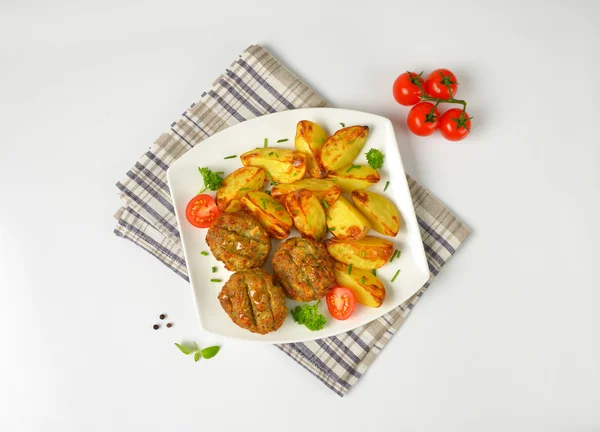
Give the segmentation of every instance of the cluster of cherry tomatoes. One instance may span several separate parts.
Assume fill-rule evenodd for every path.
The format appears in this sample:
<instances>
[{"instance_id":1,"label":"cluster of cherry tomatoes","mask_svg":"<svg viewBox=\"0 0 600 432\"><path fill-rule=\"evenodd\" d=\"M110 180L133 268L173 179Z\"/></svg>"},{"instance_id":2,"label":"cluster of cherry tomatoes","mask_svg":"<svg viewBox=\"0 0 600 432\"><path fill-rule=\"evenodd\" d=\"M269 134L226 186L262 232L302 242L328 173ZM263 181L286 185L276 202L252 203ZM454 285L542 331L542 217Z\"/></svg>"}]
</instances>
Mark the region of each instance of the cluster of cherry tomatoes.
<instances>
[{"instance_id":1,"label":"cluster of cherry tomatoes","mask_svg":"<svg viewBox=\"0 0 600 432\"><path fill-rule=\"evenodd\" d=\"M404 106L412 106L407 118L407 124L410 131L419 136L429 136L438 129L443 137L451 141L458 141L464 139L470 132L472 118L466 113L466 101L453 98L458 88L458 82L456 76L447 69L436 69L423 80L422 73L406 72L401 74L395 81L393 87L393 94L396 101ZM441 115L437 108L440 103L453 103L462 104L464 108L453 108L446 111Z\"/></svg>"}]
</instances>

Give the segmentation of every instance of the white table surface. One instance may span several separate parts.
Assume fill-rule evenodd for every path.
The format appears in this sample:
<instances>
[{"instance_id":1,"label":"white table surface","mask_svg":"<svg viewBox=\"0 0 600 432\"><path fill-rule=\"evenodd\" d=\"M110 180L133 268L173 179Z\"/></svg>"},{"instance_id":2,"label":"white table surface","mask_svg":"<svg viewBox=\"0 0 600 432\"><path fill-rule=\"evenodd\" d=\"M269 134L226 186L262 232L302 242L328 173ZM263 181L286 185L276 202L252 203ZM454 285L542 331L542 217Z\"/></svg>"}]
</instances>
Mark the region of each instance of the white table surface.
<instances>
[{"instance_id":1,"label":"white table surface","mask_svg":"<svg viewBox=\"0 0 600 432\"><path fill-rule=\"evenodd\" d=\"M338 430L504 431L509 430L600 430L600 285L597 280L599 199L600 4L596 2L398 2L267 2L168 2L143 1L53 2L5 0L0 5L0 328L0 431L47 431ZM152 142L244 48L260 42L336 106L373 112L393 118L406 170L450 207L475 233L445 268L404 325L355 388L342 400L274 347L221 341L198 328L189 286L151 256L113 235L113 213L119 205L115 184ZM446 66L457 73L475 125L471 137L457 144L438 137L423 139L409 135L403 123L408 110L392 101L391 86L396 76L406 69L427 71ZM176 350L173 342L194 339L204 345L223 343L223 350L215 359L195 364ZM153 331L159 313L167 313L176 326Z\"/></svg>"}]
</instances>

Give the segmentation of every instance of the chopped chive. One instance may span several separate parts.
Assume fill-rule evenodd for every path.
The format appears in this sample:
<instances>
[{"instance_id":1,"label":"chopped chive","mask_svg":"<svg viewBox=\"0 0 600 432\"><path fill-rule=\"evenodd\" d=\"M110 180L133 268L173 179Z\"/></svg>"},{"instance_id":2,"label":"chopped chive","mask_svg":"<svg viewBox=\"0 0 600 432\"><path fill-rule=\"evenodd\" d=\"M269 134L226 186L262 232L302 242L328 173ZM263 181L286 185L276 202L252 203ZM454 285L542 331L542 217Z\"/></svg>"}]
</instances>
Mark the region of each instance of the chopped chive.
<instances>
[{"instance_id":1,"label":"chopped chive","mask_svg":"<svg viewBox=\"0 0 600 432\"><path fill-rule=\"evenodd\" d=\"M230 155L232 156L228 156L223 159L230 159L235 158L238 156L236 155Z\"/></svg>"},{"instance_id":2,"label":"chopped chive","mask_svg":"<svg viewBox=\"0 0 600 432\"><path fill-rule=\"evenodd\" d=\"M204 251L203 252L202 250L201 255L206 256L210 255L207 253L209 252Z\"/></svg>"},{"instance_id":3,"label":"chopped chive","mask_svg":"<svg viewBox=\"0 0 600 432\"><path fill-rule=\"evenodd\" d=\"M397 270L395 274L391 280L391 282L394 282L400 272L400 270L401 269Z\"/></svg>"},{"instance_id":4,"label":"chopped chive","mask_svg":"<svg viewBox=\"0 0 600 432\"><path fill-rule=\"evenodd\" d=\"M330 231L334 231L335 229L335 227L329 227L328 230Z\"/></svg>"},{"instance_id":5,"label":"chopped chive","mask_svg":"<svg viewBox=\"0 0 600 432\"><path fill-rule=\"evenodd\" d=\"M328 215L326 216L327 220L332 220L332 218Z\"/></svg>"},{"instance_id":6,"label":"chopped chive","mask_svg":"<svg viewBox=\"0 0 600 432\"><path fill-rule=\"evenodd\" d=\"M298 210L294 210L293 215L296 216L299 214Z\"/></svg>"},{"instance_id":7,"label":"chopped chive","mask_svg":"<svg viewBox=\"0 0 600 432\"><path fill-rule=\"evenodd\" d=\"M376 269L373 269L372 272L373 275L376 276Z\"/></svg>"},{"instance_id":8,"label":"chopped chive","mask_svg":"<svg viewBox=\"0 0 600 432\"><path fill-rule=\"evenodd\" d=\"M401 251L399 250L396 251L397 258L400 258Z\"/></svg>"},{"instance_id":9,"label":"chopped chive","mask_svg":"<svg viewBox=\"0 0 600 432\"><path fill-rule=\"evenodd\" d=\"M397 251L395 250L389 261L391 263L396 257L396 253Z\"/></svg>"},{"instance_id":10,"label":"chopped chive","mask_svg":"<svg viewBox=\"0 0 600 432\"><path fill-rule=\"evenodd\" d=\"M280 158L279 157L278 153L275 152L275 153L276 158Z\"/></svg>"},{"instance_id":11,"label":"chopped chive","mask_svg":"<svg viewBox=\"0 0 600 432\"><path fill-rule=\"evenodd\" d=\"M270 156L274 154L274 152L271 152L267 155Z\"/></svg>"},{"instance_id":12,"label":"chopped chive","mask_svg":"<svg viewBox=\"0 0 600 432\"><path fill-rule=\"evenodd\" d=\"M310 215L307 215L307 224L309 228L311 224L310 223Z\"/></svg>"},{"instance_id":13,"label":"chopped chive","mask_svg":"<svg viewBox=\"0 0 600 432\"><path fill-rule=\"evenodd\" d=\"M364 286L366 278L363 276L361 280L361 282Z\"/></svg>"},{"instance_id":14,"label":"chopped chive","mask_svg":"<svg viewBox=\"0 0 600 432\"><path fill-rule=\"evenodd\" d=\"M297 176L297 173L295 172L294 171L293 176Z\"/></svg>"},{"instance_id":15,"label":"chopped chive","mask_svg":"<svg viewBox=\"0 0 600 432\"><path fill-rule=\"evenodd\" d=\"M217 268L213 266L212 269L212 273L216 273L217 269Z\"/></svg>"},{"instance_id":16,"label":"chopped chive","mask_svg":"<svg viewBox=\"0 0 600 432\"><path fill-rule=\"evenodd\" d=\"M325 142L325 138L321 138L318 142L321 144L323 144Z\"/></svg>"},{"instance_id":17,"label":"chopped chive","mask_svg":"<svg viewBox=\"0 0 600 432\"><path fill-rule=\"evenodd\" d=\"M283 207L280 206L275 208L276 211L280 211L283 210Z\"/></svg>"},{"instance_id":18,"label":"chopped chive","mask_svg":"<svg viewBox=\"0 0 600 432\"><path fill-rule=\"evenodd\" d=\"M325 199L321 200L323 207L327 208L325 209L329 208L329 206L325 200L323 200Z\"/></svg>"},{"instance_id":19,"label":"chopped chive","mask_svg":"<svg viewBox=\"0 0 600 432\"><path fill-rule=\"evenodd\" d=\"M353 168L354 169L360 168L360 165L355 165L351 164L349 168L346 171L346 173L350 172Z\"/></svg>"},{"instance_id":20,"label":"chopped chive","mask_svg":"<svg viewBox=\"0 0 600 432\"><path fill-rule=\"evenodd\" d=\"M387 181L386 182L384 189L384 193L386 191L390 183L391 182Z\"/></svg>"},{"instance_id":21,"label":"chopped chive","mask_svg":"<svg viewBox=\"0 0 600 432\"><path fill-rule=\"evenodd\" d=\"M264 146L265 148L268 147L268 138L264 138Z\"/></svg>"},{"instance_id":22,"label":"chopped chive","mask_svg":"<svg viewBox=\"0 0 600 432\"><path fill-rule=\"evenodd\" d=\"M243 191L248 190L250 189L247 187L243 188L240 188L239 191Z\"/></svg>"},{"instance_id":23,"label":"chopped chive","mask_svg":"<svg viewBox=\"0 0 600 432\"><path fill-rule=\"evenodd\" d=\"M211 282L216 282L218 283L223 281L220 279L210 279Z\"/></svg>"},{"instance_id":24,"label":"chopped chive","mask_svg":"<svg viewBox=\"0 0 600 432\"><path fill-rule=\"evenodd\" d=\"M287 137L286 139L283 139L277 140L277 143L279 143L288 141Z\"/></svg>"},{"instance_id":25,"label":"chopped chive","mask_svg":"<svg viewBox=\"0 0 600 432\"><path fill-rule=\"evenodd\" d=\"M264 199L262 199L262 201L263 209L267 210L266 209L266 203Z\"/></svg>"},{"instance_id":26,"label":"chopped chive","mask_svg":"<svg viewBox=\"0 0 600 432\"><path fill-rule=\"evenodd\" d=\"M355 142L356 139L354 139L350 141L346 144L350 145Z\"/></svg>"},{"instance_id":27,"label":"chopped chive","mask_svg":"<svg viewBox=\"0 0 600 432\"><path fill-rule=\"evenodd\" d=\"M339 124L343 127L345 127L345 124L341 122Z\"/></svg>"},{"instance_id":28,"label":"chopped chive","mask_svg":"<svg viewBox=\"0 0 600 432\"><path fill-rule=\"evenodd\" d=\"M266 190L265 193L269 195L271 195L271 191L270 190Z\"/></svg>"},{"instance_id":29,"label":"chopped chive","mask_svg":"<svg viewBox=\"0 0 600 432\"><path fill-rule=\"evenodd\" d=\"M364 250L362 251L361 252L361 256L364 257L366 256L366 254Z\"/></svg>"},{"instance_id":30,"label":"chopped chive","mask_svg":"<svg viewBox=\"0 0 600 432\"><path fill-rule=\"evenodd\" d=\"M350 264L348 270L348 274L350 275L352 274L352 270L353 266L354 265Z\"/></svg>"}]
</instances>

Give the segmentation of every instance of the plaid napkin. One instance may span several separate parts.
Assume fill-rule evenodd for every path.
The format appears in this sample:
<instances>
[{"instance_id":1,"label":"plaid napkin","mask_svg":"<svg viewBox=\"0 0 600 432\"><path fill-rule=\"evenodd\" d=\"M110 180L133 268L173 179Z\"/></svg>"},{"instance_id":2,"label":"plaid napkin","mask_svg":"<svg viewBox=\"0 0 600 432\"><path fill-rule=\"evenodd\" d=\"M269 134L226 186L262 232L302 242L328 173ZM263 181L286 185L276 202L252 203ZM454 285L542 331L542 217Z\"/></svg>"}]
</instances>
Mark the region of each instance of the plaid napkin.
<instances>
[{"instance_id":1,"label":"plaid napkin","mask_svg":"<svg viewBox=\"0 0 600 432\"><path fill-rule=\"evenodd\" d=\"M248 48L213 84L210 90L202 94L200 100L189 107L164 135L163 133L117 185L123 205L114 216L119 221L114 231L116 235L130 240L153 255L182 278L188 280L183 252L181 248L175 215L166 180L166 171L173 162L191 148L213 134L240 122L266 114L298 108L327 106L326 102L282 65L262 47L256 45ZM429 281L411 298L399 307L373 322L344 334L309 342L276 345L284 352L340 396L344 395L366 371L400 326L441 268L467 238L470 231L424 188L407 176L431 273Z\"/></svg>"}]
</instances>

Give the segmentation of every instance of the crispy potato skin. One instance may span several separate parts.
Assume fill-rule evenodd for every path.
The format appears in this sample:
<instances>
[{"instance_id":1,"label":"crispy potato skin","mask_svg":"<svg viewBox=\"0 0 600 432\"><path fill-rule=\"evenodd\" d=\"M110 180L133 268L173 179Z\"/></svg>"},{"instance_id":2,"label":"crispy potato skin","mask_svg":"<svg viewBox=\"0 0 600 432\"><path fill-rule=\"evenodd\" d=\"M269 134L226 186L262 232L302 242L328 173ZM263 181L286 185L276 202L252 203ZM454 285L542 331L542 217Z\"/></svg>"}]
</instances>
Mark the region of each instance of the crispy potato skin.
<instances>
[{"instance_id":1,"label":"crispy potato skin","mask_svg":"<svg viewBox=\"0 0 600 432\"><path fill-rule=\"evenodd\" d=\"M334 259L345 264L351 264L355 267L368 270L379 268L386 264L392 256L394 252L394 244L386 239L372 236L368 236L362 239L354 241L342 240L335 238L328 239L324 242L328 252Z\"/></svg>"},{"instance_id":2,"label":"crispy potato skin","mask_svg":"<svg viewBox=\"0 0 600 432\"><path fill-rule=\"evenodd\" d=\"M349 288L354 293L357 301L365 306L377 308L381 306L386 296L386 291L382 282L368 270L353 267L351 274L349 274L349 265L338 262L335 262L334 267L335 278L340 285Z\"/></svg>"},{"instance_id":3,"label":"crispy potato skin","mask_svg":"<svg viewBox=\"0 0 600 432\"><path fill-rule=\"evenodd\" d=\"M274 200L267 194L261 191L254 191L246 194L242 197L242 203L246 208L267 232L270 236L276 239L284 239L288 237L294 222L285 209L281 204Z\"/></svg>"},{"instance_id":4,"label":"crispy potato skin","mask_svg":"<svg viewBox=\"0 0 600 432\"><path fill-rule=\"evenodd\" d=\"M381 178L379 173L374 169L368 166L362 165L355 169L356 165L349 165L339 169L328 172L326 179L336 182L334 183L339 186L342 192L351 192L354 190L365 189L379 182Z\"/></svg>"},{"instance_id":5,"label":"crispy potato skin","mask_svg":"<svg viewBox=\"0 0 600 432\"><path fill-rule=\"evenodd\" d=\"M271 191L271 196L276 200L283 203L287 194L300 189L305 189L313 193L319 200L323 200L330 206L337 200L341 193L340 188L334 183L328 180L309 178L304 178L288 184L279 184L273 187Z\"/></svg>"},{"instance_id":6,"label":"crispy potato skin","mask_svg":"<svg viewBox=\"0 0 600 432\"><path fill-rule=\"evenodd\" d=\"M271 246L269 237L266 231L251 215L243 212L235 213L222 213L213 223L208 230L206 237L206 242L216 259L223 262L227 270L237 271L255 267L261 267L265 262L269 254Z\"/></svg>"},{"instance_id":7,"label":"crispy potato skin","mask_svg":"<svg viewBox=\"0 0 600 432\"><path fill-rule=\"evenodd\" d=\"M297 125L295 140L295 148L306 155L306 160L307 170L310 175L315 178L324 178L328 171L323 167L320 161L320 157L321 149L326 141L327 136L323 129L317 124L307 120L302 120Z\"/></svg>"},{"instance_id":8,"label":"crispy potato skin","mask_svg":"<svg viewBox=\"0 0 600 432\"><path fill-rule=\"evenodd\" d=\"M339 130L326 141L321 151L320 159L323 166L328 170L336 170L351 164L362 149L366 140L369 130L368 126L350 126Z\"/></svg>"},{"instance_id":9,"label":"crispy potato skin","mask_svg":"<svg viewBox=\"0 0 600 432\"><path fill-rule=\"evenodd\" d=\"M322 205L318 198L308 190L302 189L286 194L285 202L285 206L288 212L291 216L297 229L303 237L318 241L322 241L327 231L326 218Z\"/></svg>"},{"instance_id":10,"label":"crispy potato skin","mask_svg":"<svg viewBox=\"0 0 600 432\"><path fill-rule=\"evenodd\" d=\"M357 208L359 209L369 221L374 230L384 235L395 237L399 231L400 223L400 215L395 205L389 200L383 196L369 191L356 190L352 192L352 199Z\"/></svg>"},{"instance_id":11,"label":"crispy potato skin","mask_svg":"<svg viewBox=\"0 0 600 432\"><path fill-rule=\"evenodd\" d=\"M306 171L306 156L304 153L289 149L273 148L268 147L255 149L245 153L240 156L241 161L244 166L253 166L260 167L266 170L267 174L276 182L283 183L290 183L302 178Z\"/></svg>"},{"instance_id":12,"label":"crispy potato skin","mask_svg":"<svg viewBox=\"0 0 600 432\"><path fill-rule=\"evenodd\" d=\"M216 196L216 204L223 212L233 213L242 210L243 206L240 198L248 192L260 189L263 185L266 173L261 167L242 167L228 175L224 180L221 186L217 191Z\"/></svg>"},{"instance_id":13,"label":"crispy potato skin","mask_svg":"<svg viewBox=\"0 0 600 432\"><path fill-rule=\"evenodd\" d=\"M218 297L219 303L235 324L254 333L265 334L278 330L285 320L288 314L288 310L286 306L285 295L280 285L273 281L272 275L262 269L250 269L234 273L223 287Z\"/></svg>"},{"instance_id":14,"label":"crispy potato skin","mask_svg":"<svg viewBox=\"0 0 600 432\"><path fill-rule=\"evenodd\" d=\"M299 237L294 237L283 242L274 254L272 262L275 278L282 286L287 296L294 300L305 302L317 300L324 296L335 284L333 269L333 262L322 243Z\"/></svg>"},{"instance_id":15,"label":"crispy potato skin","mask_svg":"<svg viewBox=\"0 0 600 432\"><path fill-rule=\"evenodd\" d=\"M337 238L341 239L356 240L360 239L366 236L370 228L368 220L344 197L340 196L337 201L327 208L326 213L328 217L327 222L328 230Z\"/></svg>"}]
</instances>

